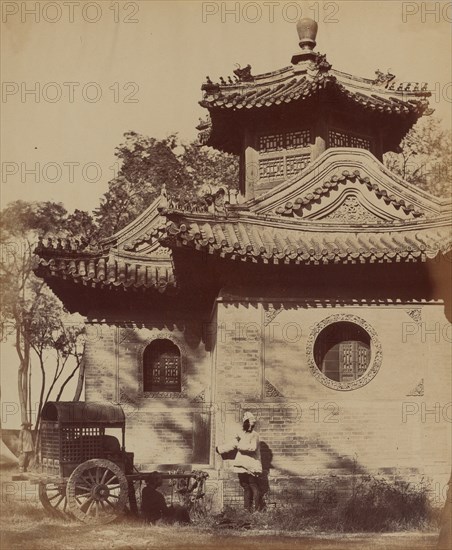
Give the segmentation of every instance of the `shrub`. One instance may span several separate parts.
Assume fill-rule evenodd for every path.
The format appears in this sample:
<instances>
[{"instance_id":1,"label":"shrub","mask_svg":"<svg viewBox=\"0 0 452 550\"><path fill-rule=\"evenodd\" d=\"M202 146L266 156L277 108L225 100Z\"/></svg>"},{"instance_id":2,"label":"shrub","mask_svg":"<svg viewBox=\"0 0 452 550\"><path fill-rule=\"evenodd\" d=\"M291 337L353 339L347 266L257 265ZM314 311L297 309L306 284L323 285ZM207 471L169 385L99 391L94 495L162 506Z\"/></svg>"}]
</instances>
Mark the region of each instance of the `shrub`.
<instances>
[{"instance_id":1,"label":"shrub","mask_svg":"<svg viewBox=\"0 0 452 550\"><path fill-rule=\"evenodd\" d=\"M417 485L400 482L391 482L368 475L353 479L352 487L345 495L343 482L332 476L319 482L312 498L308 500L300 487L292 485L272 495L275 506L268 506L264 512L251 514L241 509L227 508L211 522L213 528L243 528L266 529L281 531L303 530L312 532L317 531L350 532L365 531L373 532L394 531L432 527L437 522L436 512L431 507L428 495L430 486L423 481Z\"/></svg>"},{"instance_id":2,"label":"shrub","mask_svg":"<svg viewBox=\"0 0 452 550\"><path fill-rule=\"evenodd\" d=\"M422 480L418 487L402 482L388 482L371 476L367 476L362 478L354 488L352 495L345 501L341 508L340 513L344 529L351 531L359 530L364 531L383 531L404 529L421 526L430 522L434 518L428 495L429 485Z\"/></svg>"}]
</instances>

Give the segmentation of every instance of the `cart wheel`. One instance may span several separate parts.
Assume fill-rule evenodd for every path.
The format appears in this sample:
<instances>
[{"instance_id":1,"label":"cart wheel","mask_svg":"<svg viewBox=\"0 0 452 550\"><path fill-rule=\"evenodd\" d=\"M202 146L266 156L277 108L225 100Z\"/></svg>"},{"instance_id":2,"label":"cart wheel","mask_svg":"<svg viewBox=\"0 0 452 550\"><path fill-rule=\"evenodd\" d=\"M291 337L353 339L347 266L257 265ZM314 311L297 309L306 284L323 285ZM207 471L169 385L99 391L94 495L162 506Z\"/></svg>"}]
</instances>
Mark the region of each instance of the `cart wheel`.
<instances>
[{"instance_id":1,"label":"cart wheel","mask_svg":"<svg viewBox=\"0 0 452 550\"><path fill-rule=\"evenodd\" d=\"M69 511L79 520L85 523L103 524L111 522L123 513L128 501L128 483L124 473L115 463L105 459L91 459L77 466L69 478L66 491Z\"/></svg>"},{"instance_id":2,"label":"cart wheel","mask_svg":"<svg viewBox=\"0 0 452 550\"><path fill-rule=\"evenodd\" d=\"M68 517L68 512L66 493L66 483L49 483L39 482L39 498L42 505L49 514L58 517Z\"/></svg>"}]
</instances>

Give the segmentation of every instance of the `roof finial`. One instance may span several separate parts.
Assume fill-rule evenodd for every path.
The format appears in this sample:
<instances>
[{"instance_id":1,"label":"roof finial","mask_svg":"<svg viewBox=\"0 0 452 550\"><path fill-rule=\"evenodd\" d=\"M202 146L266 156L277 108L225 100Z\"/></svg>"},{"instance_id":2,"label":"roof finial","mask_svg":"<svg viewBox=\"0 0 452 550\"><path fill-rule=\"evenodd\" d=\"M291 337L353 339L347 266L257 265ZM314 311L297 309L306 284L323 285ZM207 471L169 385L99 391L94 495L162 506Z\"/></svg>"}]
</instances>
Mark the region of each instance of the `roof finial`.
<instances>
[{"instance_id":1,"label":"roof finial","mask_svg":"<svg viewBox=\"0 0 452 550\"><path fill-rule=\"evenodd\" d=\"M318 24L313 20L308 18L304 18L299 20L296 26L300 41L299 45L302 50L308 50L312 51L316 45L316 41L315 41L318 29Z\"/></svg>"},{"instance_id":2,"label":"roof finial","mask_svg":"<svg viewBox=\"0 0 452 550\"><path fill-rule=\"evenodd\" d=\"M299 40L299 45L302 51L303 52L295 54L292 58L292 63L296 64L303 60L315 59L316 54L313 50L316 45L316 38L318 27L318 23L309 18L304 18L299 20L296 26L300 41Z\"/></svg>"}]
</instances>

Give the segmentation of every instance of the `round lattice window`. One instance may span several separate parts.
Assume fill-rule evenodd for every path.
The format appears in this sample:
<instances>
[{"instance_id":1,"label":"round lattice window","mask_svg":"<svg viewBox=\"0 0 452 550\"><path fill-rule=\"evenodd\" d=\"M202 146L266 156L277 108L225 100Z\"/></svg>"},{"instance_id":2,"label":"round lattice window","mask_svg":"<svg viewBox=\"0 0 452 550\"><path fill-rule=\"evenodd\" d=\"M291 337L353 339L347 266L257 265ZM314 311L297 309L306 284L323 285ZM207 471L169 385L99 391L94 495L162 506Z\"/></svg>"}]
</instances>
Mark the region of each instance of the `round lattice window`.
<instances>
[{"instance_id":1,"label":"round lattice window","mask_svg":"<svg viewBox=\"0 0 452 550\"><path fill-rule=\"evenodd\" d=\"M361 387L366 384L376 375L381 363L381 347L374 330L365 320L353 315L340 314L329 317L315 326L308 340L308 347L307 352L309 364L312 374L325 385L335 390L351 390Z\"/></svg>"}]
</instances>

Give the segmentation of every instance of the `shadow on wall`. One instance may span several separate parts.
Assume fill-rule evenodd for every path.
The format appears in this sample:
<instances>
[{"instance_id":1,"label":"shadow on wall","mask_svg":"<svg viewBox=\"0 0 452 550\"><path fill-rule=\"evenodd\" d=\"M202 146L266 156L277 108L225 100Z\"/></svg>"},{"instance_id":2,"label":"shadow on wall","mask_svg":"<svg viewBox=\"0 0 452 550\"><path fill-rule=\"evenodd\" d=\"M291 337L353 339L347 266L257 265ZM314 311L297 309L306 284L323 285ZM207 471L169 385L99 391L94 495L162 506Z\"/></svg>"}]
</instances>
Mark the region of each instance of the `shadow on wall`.
<instances>
[{"instance_id":1,"label":"shadow on wall","mask_svg":"<svg viewBox=\"0 0 452 550\"><path fill-rule=\"evenodd\" d=\"M176 332L171 336L176 325L165 325L164 332L156 333L154 329L159 329L154 324L134 329L121 330L118 345L127 349L120 359L120 365L125 367L120 369L120 402L128 404L130 408L136 411L148 404L152 404L153 400L148 397L144 397L142 393L143 375L143 359L142 354L146 346L155 339L170 339L179 348L183 361L183 370L185 374L187 398L197 401L202 399L205 388L209 381L210 372L209 349L203 338L203 325L197 323L190 325L178 326ZM179 399L165 400L165 407L180 407ZM114 348L111 352L113 360L117 360Z\"/></svg>"},{"instance_id":2,"label":"shadow on wall","mask_svg":"<svg viewBox=\"0 0 452 550\"><path fill-rule=\"evenodd\" d=\"M261 440L260 444L260 448L262 468L262 475L259 479L259 487L261 498L262 498L268 493L270 489L269 484L269 479L270 471L273 467L272 463L273 453L267 443Z\"/></svg>"},{"instance_id":3,"label":"shadow on wall","mask_svg":"<svg viewBox=\"0 0 452 550\"><path fill-rule=\"evenodd\" d=\"M108 332L108 342L93 342L88 349L86 379L88 401L118 401L123 408L126 418L126 444L128 451L134 452L136 462L145 464L149 463L158 464L168 462L205 464L208 460L210 448L210 422L207 411L202 405L210 363L202 339L202 326L199 322L194 328L178 327L174 340L180 341L184 359L184 367L187 380L186 397L193 403L202 403L196 407L181 407L182 400L177 396L173 399L156 399L142 392L143 368L141 352L153 337L162 338L166 337L152 331L155 327L155 323L137 324L140 328L118 325ZM116 368L120 372L119 388L116 383ZM176 326L165 324L165 330L169 332Z\"/></svg>"},{"instance_id":4,"label":"shadow on wall","mask_svg":"<svg viewBox=\"0 0 452 550\"><path fill-rule=\"evenodd\" d=\"M192 416L188 414L183 416L174 417L171 413L160 412L149 422L138 422L128 430L128 450L134 452L137 464L188 464L192 462L197 440L195 436Z\"/></svg>"},{"instance_id":5,"label":"shadow on wall","mask_svg":"<svg viewBox=\"0 0 452 550\"><path fill-rule=\"evenodd\" d=\"M327 471L332 474L340 475L355 474L365 474L369 472L363 465L359 463L356 457L345 456L332 447L328 442L318 438L314 438L292 437L290 441L291 447L290 451L283 451L275 455L267 442L261 441L260 445L263 474L263 486L268 492L268 478L274 469L273 474L284 476L301 476L309 471L309 475L313 474L313 464L317 465L319 474L323 474ZM296 467L284 466L285 461L293 463L296 462Z\"/></svg>"}]
</instances>

